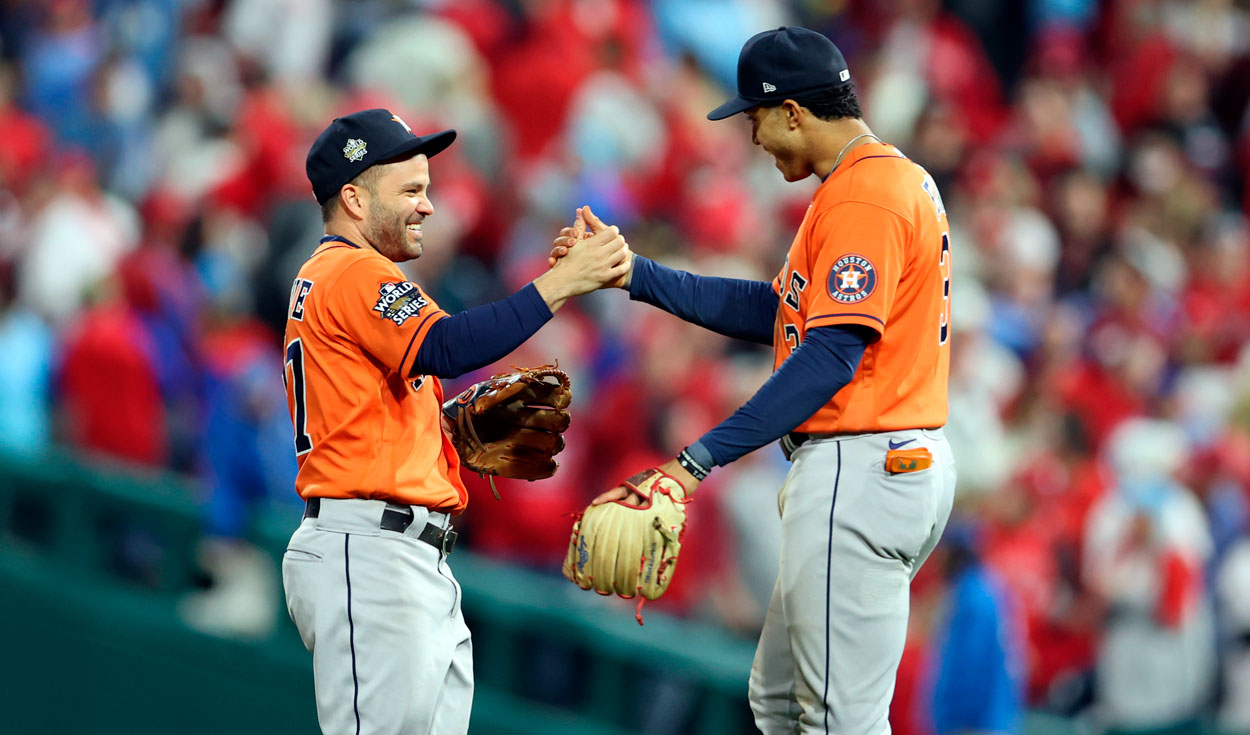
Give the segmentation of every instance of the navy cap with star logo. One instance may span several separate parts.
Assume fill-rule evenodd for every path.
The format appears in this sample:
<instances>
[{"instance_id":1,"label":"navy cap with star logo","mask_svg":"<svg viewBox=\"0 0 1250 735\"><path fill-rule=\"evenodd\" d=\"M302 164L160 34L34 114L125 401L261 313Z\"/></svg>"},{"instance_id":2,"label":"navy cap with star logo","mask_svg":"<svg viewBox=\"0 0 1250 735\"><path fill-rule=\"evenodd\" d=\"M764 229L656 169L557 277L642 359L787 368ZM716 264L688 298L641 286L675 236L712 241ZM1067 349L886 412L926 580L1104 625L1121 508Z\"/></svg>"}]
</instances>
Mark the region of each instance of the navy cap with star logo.
<instances>
[{"instance_id":1,"label":"navy cap with star logo","mask_svg":"<svg viewBox=\"0 0 1250 735\"><path fill-rule=\"evenodd\" d=\"M707 114L708 120L720 120L745 111L753 107L778 105L786 99L851 84L850 73L843 55L833 42L822 34L805 28L785 26L757 34L745 43L740 53L737 70L737 95Z\"/></svg>"},{"instance_id":2,"label":"navy cap with star logo","mask_svg":"<svg viewBox=\"0 0 1250 735\"><path fill-rule=\"evenodd\" d=\"M454 129L417 137L403 120L388 110L377 108L360 111L337 118L319 135L311 147L306 160L306 173L318 203L323 204L339 193L342 187L367 169L377 164L401 160L420 154L431 157L447 148L457 138Z\"/></svg>"}]
</instances>

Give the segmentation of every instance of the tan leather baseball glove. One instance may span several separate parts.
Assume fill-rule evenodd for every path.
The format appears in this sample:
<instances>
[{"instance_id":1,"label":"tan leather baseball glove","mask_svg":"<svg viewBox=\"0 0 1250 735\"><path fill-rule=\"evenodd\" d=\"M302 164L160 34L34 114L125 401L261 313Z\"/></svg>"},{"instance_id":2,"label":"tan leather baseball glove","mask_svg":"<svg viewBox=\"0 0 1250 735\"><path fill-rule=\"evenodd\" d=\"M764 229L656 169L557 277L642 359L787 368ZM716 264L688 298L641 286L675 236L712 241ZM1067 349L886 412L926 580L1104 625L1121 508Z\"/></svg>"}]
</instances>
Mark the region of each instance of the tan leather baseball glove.
<instances>
[{"instance_id":1,"label":"tan leather baseball glove","mask_svg":"<svg viewBox=\"0 0 1250 735\"><path fill-rule=\"evenodd\" d=\"M674 574L686 525L686 490L674 478L652 467L624 481L625 486L642 498L639 504L627 503L632 497L588 507L574 524L563 569L564 576L583 589L630 598L640 595L638 620L641 625L641 600L654 600L665 592Z\"/></svg>"}]
</instances>

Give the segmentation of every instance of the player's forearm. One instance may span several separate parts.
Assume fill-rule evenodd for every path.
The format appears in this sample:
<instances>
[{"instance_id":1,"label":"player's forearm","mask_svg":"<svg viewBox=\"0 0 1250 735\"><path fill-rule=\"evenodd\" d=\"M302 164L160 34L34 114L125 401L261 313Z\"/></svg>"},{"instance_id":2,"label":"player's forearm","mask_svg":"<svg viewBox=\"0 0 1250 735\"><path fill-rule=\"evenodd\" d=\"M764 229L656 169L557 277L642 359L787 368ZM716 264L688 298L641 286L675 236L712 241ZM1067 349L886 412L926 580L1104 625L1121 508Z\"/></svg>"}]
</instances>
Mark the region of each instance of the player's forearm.
<instances>
[{"instance_id":1,"label":"player's forearm","mask_svg":"<svg viewBox=\"0 0 1250 735\"><path fill-rule=\"evenodd\" d=\"M811 329L801 344L748 402L727 419L701 437L695 445L701 445L714 466L723 466L756 449L779 439L796 428L832 399L853 377L869 341L868 335L856 328L834 326Z\"/></svg>"},{"instance_id":2,"label":"player's forearm","mask_svg":"<svg viewBox=\"0 0 1250 735\"><path fill-rule=\"evenodd\" d=\"M509 354L551 319L552 313L534 284L530 284L508 297L446 317L431 326L417 353L412 371L413 375L434 375L441 378L453 378L488 365Z\"/></svg>"},{"instance_id":3,"label":"player's forearm","mask_svg":"<svg viewBox=\"0 0 1250 735\"><path fill-rule=\"evenodd\" d=\"M772 345L773 329L779 301L769 282L702 276L666 267L641 256L634 255L629 291L631 299L651 304L690 322L727 336L763 344Z\"/></svg>"}]
</instances>

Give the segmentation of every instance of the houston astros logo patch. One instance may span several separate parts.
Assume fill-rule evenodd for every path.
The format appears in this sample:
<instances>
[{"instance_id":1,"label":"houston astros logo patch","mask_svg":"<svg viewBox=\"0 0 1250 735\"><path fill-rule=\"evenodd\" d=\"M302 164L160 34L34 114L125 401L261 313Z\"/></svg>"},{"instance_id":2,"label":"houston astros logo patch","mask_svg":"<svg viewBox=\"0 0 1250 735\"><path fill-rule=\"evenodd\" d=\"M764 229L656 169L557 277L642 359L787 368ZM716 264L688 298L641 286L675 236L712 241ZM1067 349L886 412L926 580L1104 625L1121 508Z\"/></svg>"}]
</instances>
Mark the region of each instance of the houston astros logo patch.
<instances>
[{"instance_id":1,"label":"houston astros logo patch","mask_svg":"<svg viewBox=\"0 0 1250 735\"><path fill-rule=\"evenodd\" d=\"M848 304L860 302L872 294L878 281L875 267L868 259L858 255L845 255L834 263L829 276L829 290L832 297L839 302Z\"/></svg>"}]
</instances>

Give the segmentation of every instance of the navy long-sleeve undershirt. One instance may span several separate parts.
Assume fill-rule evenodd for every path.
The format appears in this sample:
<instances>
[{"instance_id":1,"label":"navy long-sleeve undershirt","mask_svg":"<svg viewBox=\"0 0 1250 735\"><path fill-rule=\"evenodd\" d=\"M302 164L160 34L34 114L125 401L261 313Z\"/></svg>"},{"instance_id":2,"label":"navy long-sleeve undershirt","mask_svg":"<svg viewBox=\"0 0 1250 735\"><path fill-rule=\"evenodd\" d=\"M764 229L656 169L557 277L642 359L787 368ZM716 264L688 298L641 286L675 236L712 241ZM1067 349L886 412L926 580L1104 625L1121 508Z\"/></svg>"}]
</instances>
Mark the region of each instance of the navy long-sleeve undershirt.
<instances>
[{"instance_id":1,"label":"navy long-sleeve undershirt","mask_svg":"<svg viewBox=\"0 0 1250 735\"><path fill-rule=\"evenodd\" d=\"M431 326L417 353L412 370L413 375L432 375L442 378L454 378L490 364L512 352L552 318L552 313L534 284L530 283L509 297L447 316Z\"/></svg>"},{"instance_id":2,"label":"navy long-sleeve undershirt","mask_svg":"<svg viewBox=\"0 0 1250 735\"><path fill-rule=\"evenodd\" d=\"M849 325L818 327L808 331L803 341L746 404L687 449L693 458L704 467L723 466L756 449L777 440L807 420L851 380L868 344L876 338L876 332L866 327ZM771 345L779 299L770 282L700 276L666 267L641 256L635 256L630 286L630 298L652 304L687 321L731 337Z\"/></svg>"},{"instance_id":3,"label":"navy long-sleeve undershirt","mask_svg":"<svg viewBox=\"0 0 1250 735\"><path fill-rule=\"evenodd\" d=\"M726 336L767 345L772 345L773 329L779 300L770 282L702 276L666 267L644 257L635 255L629 292L631 299L646 302L688 321Z\"/></svg>"},{"instance_id":4,"label":"navy long-sleeve undershirt","mask_svg":"<svg viewBox=\"0 0 1250 735\"><path fill-rule=\"evenodd\" d=\"M758 448L777 440L797 427L813 415L852 379L866 348L876 334L870 328L855 325L817 327L808 331L803 341L753 396L731 416L709 431L688 449L692 457L706 467L723 466Z\"/></svg>"}]
</instances>

